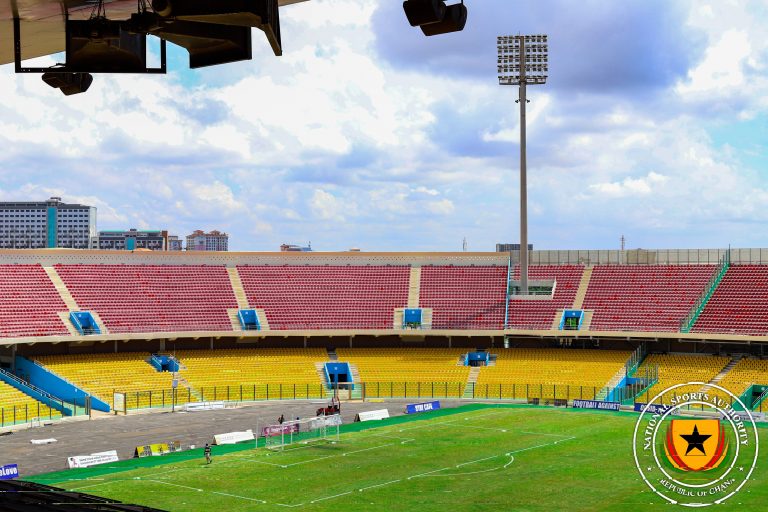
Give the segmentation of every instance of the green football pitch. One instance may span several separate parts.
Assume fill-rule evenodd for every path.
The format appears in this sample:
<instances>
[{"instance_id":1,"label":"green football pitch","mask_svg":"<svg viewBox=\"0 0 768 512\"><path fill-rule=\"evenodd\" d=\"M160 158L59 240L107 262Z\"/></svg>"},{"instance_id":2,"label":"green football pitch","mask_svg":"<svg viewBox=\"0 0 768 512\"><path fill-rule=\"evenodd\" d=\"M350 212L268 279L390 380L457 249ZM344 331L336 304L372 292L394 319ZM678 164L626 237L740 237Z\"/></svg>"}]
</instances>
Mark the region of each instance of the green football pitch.
<instances>
[{"instance_id":1,"label":"green football pitch","mask_svg":"<svg viewBox=\"0 0 768 512\"><path fill-rule=\"evenodd\" d=\"M632 453L632 436L636 414L558 409L518 406L467 406L456 409L435 411L415 417L392 418L373 425L369 423L344 425L338 442L298 444L277 452L252 444L213 448L213 463L206 466L201 450L122 462L115 465L39 475L28 480L171 511L355 511L428 511L523 510L527 511L664 510L674 509L646 487L636 470ZM760 511L768 509L768 464L759 464L750 482L717 510ZM768 453L765 439L768 431L762 430L761 453Z\"/></svg>"}]
</instances>

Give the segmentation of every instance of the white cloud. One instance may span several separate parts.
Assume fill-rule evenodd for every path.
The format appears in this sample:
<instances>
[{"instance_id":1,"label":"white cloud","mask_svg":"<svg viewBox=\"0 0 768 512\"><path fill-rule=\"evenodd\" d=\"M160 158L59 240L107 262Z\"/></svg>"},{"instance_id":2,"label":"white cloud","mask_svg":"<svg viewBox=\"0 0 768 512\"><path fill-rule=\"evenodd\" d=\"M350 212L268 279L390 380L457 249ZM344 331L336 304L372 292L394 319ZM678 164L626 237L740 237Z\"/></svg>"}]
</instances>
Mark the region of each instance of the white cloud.
<instances>
[{"instance_id":1,"label":"white cloud","mask_svg":"<svg viewBox=\"0 0 768 512\"><path fill-rule=\"evenodd\" d=\"M322 220L332 220L341 221L345 220L345 214L355 208L350 204L344 204L344 202L325 190L317 189L314 192L310 200L309 205L313 214L318 218Z\"/></svg>"},{"instance_id":2,"label":"white cloud","mask_svg":"<svg viewBox=\"0 0 768 512\"><path fill-rule=\"evenodd\" d=\"M619 182L596 183L588 186L599 196L617 198L640 195L648 195L664 185L668 181L668 177L651 171L646 177L634 178L628 177Z\"/></svg>"}]
</instances>

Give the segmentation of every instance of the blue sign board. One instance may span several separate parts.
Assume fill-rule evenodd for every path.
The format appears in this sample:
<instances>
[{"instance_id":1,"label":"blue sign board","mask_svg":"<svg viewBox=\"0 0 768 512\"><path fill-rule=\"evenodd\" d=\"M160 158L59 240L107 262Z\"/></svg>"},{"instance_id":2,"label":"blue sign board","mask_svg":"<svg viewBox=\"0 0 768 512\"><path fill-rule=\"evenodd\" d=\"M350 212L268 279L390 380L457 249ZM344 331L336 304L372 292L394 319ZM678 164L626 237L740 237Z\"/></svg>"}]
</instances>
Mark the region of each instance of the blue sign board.
<instances>
[{"instance_id":1,"label":"blue sign board","mask_svg":"<svg viewBox=\"0 0 768 512\"><path fill-rule=\"evenodd\" d=\"M440 401L433 401L431 402L412 404L408 404L406 407L406 413L409 414L424 412L429 411L436 410L440 409Z\"/></svg>"},{"instance_id":2,"label":"blue sign board","mask_svg":"<svg viewBox=\"0 0 768 512\"><path fill-rule=\"evenodd\" d=\"M660 404L650 404L646 412L653 414L664 414L671 406ZM648 404L644 403L634 403L634 410L641 413Z\"/></svg>"},{"instance_id":3,"label":"blue sign board","mask_svg":"<svg viewBox=\"0 0 768 512\"><path fill-rule=\"evenodd\" d=\"M0 480L8 480L17 478L19 476L17 464L10 464L8 465L0 466Z\"/></svg>"},{"instance_id":4,"label":"blue sign board","mask_svg":"<svg viewBox=\"0 0 768 512\"><path fill-rule=\"evenodd\" d=\"M620 410L620 403L618 402L601 401L593 400L573 400L573 408L593 409L604 410L611 410L616 411Z\"/></svg>"}]
</instances>

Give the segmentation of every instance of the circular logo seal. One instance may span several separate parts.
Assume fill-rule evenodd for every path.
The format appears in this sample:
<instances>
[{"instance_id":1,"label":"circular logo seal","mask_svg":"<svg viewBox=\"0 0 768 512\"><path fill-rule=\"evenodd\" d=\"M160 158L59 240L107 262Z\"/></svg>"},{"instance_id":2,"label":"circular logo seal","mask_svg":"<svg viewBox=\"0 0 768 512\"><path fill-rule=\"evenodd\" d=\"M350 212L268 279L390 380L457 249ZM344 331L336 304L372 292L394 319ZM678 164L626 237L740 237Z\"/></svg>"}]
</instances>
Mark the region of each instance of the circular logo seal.
<instances>
[{"instance_id":1,"label":"circular logo seal","mask_svg":"<svg viewBox=\"0 0 768 512\"><path fill-rule=\"evenodd\" d=\"M723 503L743 488L753 473L758 455L758 433L752 413L739 398L720 386L698 382L690 382L669 387L654 397L648 404L644 404L634 430L633 449L635 464L644 482L659 496L670 503L690 507L702 507Z\"/></svg>"}]
</instances>

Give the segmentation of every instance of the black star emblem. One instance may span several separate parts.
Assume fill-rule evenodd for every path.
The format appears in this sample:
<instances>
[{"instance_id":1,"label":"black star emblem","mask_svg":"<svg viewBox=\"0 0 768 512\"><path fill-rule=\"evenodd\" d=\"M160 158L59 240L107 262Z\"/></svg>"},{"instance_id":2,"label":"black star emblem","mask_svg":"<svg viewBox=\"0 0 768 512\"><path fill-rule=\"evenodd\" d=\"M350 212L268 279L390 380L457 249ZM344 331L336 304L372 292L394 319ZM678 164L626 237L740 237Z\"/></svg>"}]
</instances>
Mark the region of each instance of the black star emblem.
<instances>
[{"instance_id":1,"label":"black star emblem","mask_svg":"<svg viewBox=\"0 0 768 512\"><path fill-rule=\"evenodd\" d=\"M699 434L698 430L696 425L694 425L693 433L687 435L683 434L679 435L688 443L688 447L686 451L685 455L687 455L694 449L699 450L702 454L707 455L702 444L712 435L703 435Z\"/></svg>"}]
</instances>

